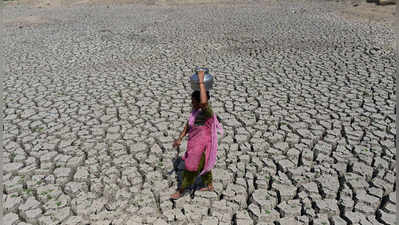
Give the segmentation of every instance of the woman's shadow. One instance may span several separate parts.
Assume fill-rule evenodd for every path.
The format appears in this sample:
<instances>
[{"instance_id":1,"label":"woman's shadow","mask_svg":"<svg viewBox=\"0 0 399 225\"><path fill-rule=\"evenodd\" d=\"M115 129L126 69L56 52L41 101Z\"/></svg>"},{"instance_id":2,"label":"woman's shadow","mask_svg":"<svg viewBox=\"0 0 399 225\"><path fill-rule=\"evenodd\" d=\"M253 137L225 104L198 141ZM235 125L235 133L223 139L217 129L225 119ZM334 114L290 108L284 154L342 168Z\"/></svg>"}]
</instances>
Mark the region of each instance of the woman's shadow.
<instances>
[{"instance_id":1,"label":"woman's shadow","mask_svg":"<svg viewBox=\"0 0 399 225\"><path fill-rule=\"evenodd\" d=\"M172 160L173 166L173 171L172 169L169 173L169 175L173 175L171 174L176 173L176 176L177 188L181 187L182 182L183 178L183 175L185 167L185 163L183 159L179 156L177 156Z\"/></svg>"},{"instance_id":2,"label":"woman's shadow","mask_svg":"<svg viewBox=\"0 0 399 225\"><path fill-rule=\"evenodd\" d=\"M184 171L185 169L185 163L183 159L179 156L180 150L179 148L178 148L176 157L172 160L173 165L173 169L167 174L171 175L176 172L176 176L177 188L180 188L182 184ZM191 191L191 196L193 199L194 195L194 192L199 189L205 187L204 182L203 184L202 179L200 179L195 181L194 184L186 189L185 192Z\"/></svg>"}]
</instances>

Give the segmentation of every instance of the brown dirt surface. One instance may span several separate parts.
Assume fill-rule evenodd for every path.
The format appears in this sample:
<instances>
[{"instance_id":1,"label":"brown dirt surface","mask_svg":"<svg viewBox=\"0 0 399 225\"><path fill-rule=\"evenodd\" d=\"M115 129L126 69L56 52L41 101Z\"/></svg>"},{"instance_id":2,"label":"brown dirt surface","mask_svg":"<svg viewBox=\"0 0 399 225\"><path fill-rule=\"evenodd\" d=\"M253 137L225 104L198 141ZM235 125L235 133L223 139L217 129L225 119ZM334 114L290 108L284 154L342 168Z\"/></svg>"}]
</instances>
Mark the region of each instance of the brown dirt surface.
<instances>
[{"instance_id":1,"label":"brown dirt surface","mask_svg":"<svg viewBox=\"0 0 399 225\"><path fill-rule=\"evenodd\" d=\"M109 5L122 4L134 4L157 5L168 5L191 4L210 4L214 3L216 4L225 3L229 4L236 3L240 3L239 1L225 0L8 0L4 2L9 5L22 4L29 5L29 6L41 8L67 7L72 7L78 5L86 4L90 5L95 4L105 4ZM260 0L263 2L269 2L275 0Z\"/></svg>"},{"instance_id":2,"label":"brown dirt surface","mask_svg":"<svg viewBox=\"0 0 399 225\"><path fill-rule=\"evenodd\" d=\"M220 6L226 4L228 5L233 4L250 4L251 1L217 0L8 0L4 2L7 5L17 5L19 4L28 5L32 7L44 8L65 7L71 7L84 4L92 5L93 4L105 4L109 5L120 4L133 4L156 5L165 5L210 4L217 4ZM366 23L370 22L383 23L390 25L399 25L398 14L399 16L399 8L397 4L379 5L376 3L371 3L364 0L354 0L350 1L343 1L338 3L338 7L336 9L336 13L346 19ZM43 22L42 19L34 17L21 18L26 22L34 24ZM253 0L257 2L268 3L277 2L280 0ZM307 0L300 0L305 1Z\"/></svg>"},{"instance_id":3,"label":"brown dirt surface","mask_svg":"<svg viewBox=\"0 0 399 225\"><path fill-rule=\"evenodd\" d=\"M398 16L397 5L392 4L388 5L379 5L375 3L371 3L364 1L357 1L353 2L347 2L343 3L342 7L338 13L347 19L354 20L358 20L365 22L366 21L381 23L393 24Z\"/></svg>"}]
</instances>

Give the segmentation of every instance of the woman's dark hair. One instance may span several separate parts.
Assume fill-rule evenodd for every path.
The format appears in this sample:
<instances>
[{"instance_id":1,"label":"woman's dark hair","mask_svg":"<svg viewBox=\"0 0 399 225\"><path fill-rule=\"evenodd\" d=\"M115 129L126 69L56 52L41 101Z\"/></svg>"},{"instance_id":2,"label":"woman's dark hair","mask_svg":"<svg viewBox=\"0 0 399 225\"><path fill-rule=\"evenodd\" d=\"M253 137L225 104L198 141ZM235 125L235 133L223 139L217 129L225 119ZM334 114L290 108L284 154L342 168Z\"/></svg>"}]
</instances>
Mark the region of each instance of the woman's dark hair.
<instances>
[{"instance_id":1,"label":"woman's dark hair","mask_svg":"<svg viewBox=\"0 0 399 225\"><path fill-rule=\"evenodd\" d=\"M193 97L196 101L200 102L200 91L194 91L192 94L192 99ZM209 101L210 97L209 91L206 91L207 98Z\"/></svg>"}]
</instances>

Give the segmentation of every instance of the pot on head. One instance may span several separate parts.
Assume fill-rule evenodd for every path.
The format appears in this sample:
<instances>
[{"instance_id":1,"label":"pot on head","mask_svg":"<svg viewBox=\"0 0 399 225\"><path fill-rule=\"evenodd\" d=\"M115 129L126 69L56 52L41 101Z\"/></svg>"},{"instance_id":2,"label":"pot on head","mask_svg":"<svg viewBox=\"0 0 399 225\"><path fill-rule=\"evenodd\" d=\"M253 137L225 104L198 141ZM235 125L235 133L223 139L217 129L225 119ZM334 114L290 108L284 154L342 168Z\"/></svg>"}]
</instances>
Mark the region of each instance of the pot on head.
<instances>
[{"instance_id":1,"label":"pot on head","mask_svg":"<svg viewBox=\"0 0 399 225\"><path fill-rule=\"evenodd\" d=\"M207 91L211 90L213 86L213 77L210 73L209 75L209 69L207 68L197 67L195 68L195 72L190 78L191 87L194 91L198 90L198 91L200 90L199 83L198 72L200 71L204 71L204 84Z\"/></svg>"}]
</instances>

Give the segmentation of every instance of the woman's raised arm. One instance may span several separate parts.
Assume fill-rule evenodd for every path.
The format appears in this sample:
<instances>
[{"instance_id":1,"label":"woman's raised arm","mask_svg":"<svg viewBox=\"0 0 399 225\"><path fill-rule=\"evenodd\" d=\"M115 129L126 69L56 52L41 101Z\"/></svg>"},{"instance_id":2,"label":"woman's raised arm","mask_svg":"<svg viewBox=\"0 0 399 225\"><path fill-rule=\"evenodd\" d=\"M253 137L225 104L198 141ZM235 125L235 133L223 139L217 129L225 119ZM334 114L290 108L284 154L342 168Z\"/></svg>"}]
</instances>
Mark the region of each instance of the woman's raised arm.
<instances>
[{"instance_id":1,"label":"woman's raised arm","mask_svg":"<svg viewBox=\"0 0 399 225\"><path fill-rule=\"evenodd\" d=\"M201 108L206 108L208 105L208 100L206 92L206 89L204 83L204 71L198 71L199 84L200 90L200 104Z\"/></svg>"}]
</instances>

